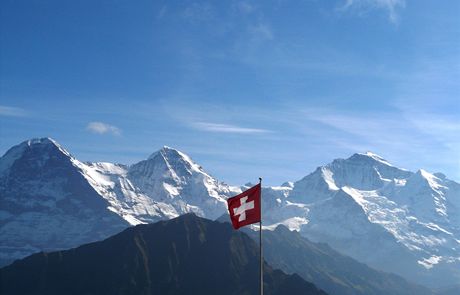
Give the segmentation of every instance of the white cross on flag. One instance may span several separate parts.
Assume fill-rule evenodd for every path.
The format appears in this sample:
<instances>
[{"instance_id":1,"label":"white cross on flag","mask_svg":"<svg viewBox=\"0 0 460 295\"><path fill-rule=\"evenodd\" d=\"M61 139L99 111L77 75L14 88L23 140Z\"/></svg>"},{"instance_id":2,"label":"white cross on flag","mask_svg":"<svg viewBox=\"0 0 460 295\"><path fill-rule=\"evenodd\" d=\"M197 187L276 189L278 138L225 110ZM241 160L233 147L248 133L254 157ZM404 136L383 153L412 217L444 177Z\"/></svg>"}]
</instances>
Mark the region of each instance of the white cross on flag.
<instances>
[{"instance_id":1,"label":"white cross on flag","mask_svg":"<svg viewBox=\"0 0 460 295\"><path fill-rule=\"evenodd\" d=\"M234 228L239 229L240 227L258 222L260 222L261 218L261 208L260 204L261 194L261 185L259 184L242 193L227 200L230 217Z\"/></svg>"}]
</instances>

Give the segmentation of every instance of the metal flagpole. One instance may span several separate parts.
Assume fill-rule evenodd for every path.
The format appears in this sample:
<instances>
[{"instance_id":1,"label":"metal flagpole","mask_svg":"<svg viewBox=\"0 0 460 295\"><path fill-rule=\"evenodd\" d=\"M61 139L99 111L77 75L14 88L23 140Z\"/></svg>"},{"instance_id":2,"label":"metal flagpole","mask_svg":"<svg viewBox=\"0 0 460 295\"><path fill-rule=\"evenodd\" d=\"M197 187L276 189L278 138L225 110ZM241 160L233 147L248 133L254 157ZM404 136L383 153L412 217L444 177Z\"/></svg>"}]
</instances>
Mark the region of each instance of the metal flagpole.
<instances>
[{"instance_id":1,"label":"metal flagpole","mask_svg":"<svg viewBox=\"0 0 460 295\"><path fill-rule=\"evenodd\" d=\"M260 256L260 295L263 295L263 260L262 241L262 188L261 184L262 182L262 178L259 177L260 190L260 213L259 232L259 236Z\"/></svg>"}]
</instances>

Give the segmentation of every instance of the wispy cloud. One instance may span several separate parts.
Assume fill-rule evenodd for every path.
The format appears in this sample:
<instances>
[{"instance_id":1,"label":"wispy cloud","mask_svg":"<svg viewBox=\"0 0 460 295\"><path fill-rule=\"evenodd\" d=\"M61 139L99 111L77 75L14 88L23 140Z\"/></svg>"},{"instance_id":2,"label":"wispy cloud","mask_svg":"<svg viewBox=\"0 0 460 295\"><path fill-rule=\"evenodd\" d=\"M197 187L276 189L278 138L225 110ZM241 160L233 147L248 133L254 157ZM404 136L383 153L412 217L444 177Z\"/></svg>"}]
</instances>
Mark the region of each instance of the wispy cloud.
<instances>
[{"instance_id":1,"label":"wispy cloud","mask_svg":"<svg viewBox=\"0 0 460 295\"><path fill-rule=\"evenodd\" d=\"M192 126L197 129L210 132L231 133L249 134L258 133L269 133L270 131L265 129L251 128L244 127L233 125L216 123L202 122L196 122L192 124Z\"/></svg>"},{"instance_id":2,"label":"wispy cloud","mask_svg":"<svg viewBox=\"0 0 460 295\"><path fill-rule=\"evenodd\" d=\"M239 12L243 13L244 14L248 14L254 11L254 6L249 3L244 1L241 1L234 4L234 8Z\"/></svg>"},{"instance_id":3,"label":"wispy cloud","mask_svg":"<svg viewBox=\"0 0 460 295\"><path fill-rule=\"evenodd\" d=\"M272 31L269 25L265 23L258 23L258 24L250 26L249 27L249 31L253 38L263 40L273 40L274 36Z\"/></svg>"},{"instance_id":4,"label":"wispy cloud","mask_svg":"<svg viewBox=\"0 0 460 295\"><path fill-rule=\"evenodd\" d=\"M121 131L118 127L108 124L100 122L91 122L87 125L86 129L92 133L101 134L121 135Z\"/></svg>"},{"instance_id":5,"label":"wispy cloud","mask_svg":"<svg viewBox=\"0 0 460 295\"><path fill-rule=\"evenodd\" d=\"M451 115L445 113L441 115L436 113L419 110L412 110L404 109L403 113L405 120L415 127L419 133L426 137L428 137L440 145L450 150L458 156L454 157L460 162L460 137L457 135L460 134L460 121L458 118L459 113Z\"/></svg>"},{"instance_id":6,"label":"wispy cloud","mask_svg":"<svg viewBox=\"0 0 460 295\"><path fill-rule=\"evenodd\" d=\"M321 124L318 128L322 130L323 136L327 138L337 146L347 149L359 151L371 150L402 164L414 169L423 168L436 172L444 170L455 178L460 177L459 162L459 156L460 140L458 136L460 125L457 118L434 114L421 109L417 110L413 108L409 110L398 109L392 112L373 112L361 113L332 110L324 110L308 109L303 112L308 120Z\"/></svg>"},{"instance_id":7,"label":"wispy cloud","mask_svg":"<svg viewBox=\"0 0 460 295\"><path fill-rule=\"evenodd\" d=\"M364 12L371 9L383 9L387 11L390 23L391 22L394 24L398 23L399 19L398 10L405 7L405 0L347 0L343 8L348 9L354 8L361 12Z\"/></svg>"},{"instance_id":8,"label":"wispy cloud","mask_svg":"<svg viewBox=\"0 0 460 295\"><path fill-rule=\"evenodd\" d=\"M22 117L23 117L27 115L27 113L24 109L15 107L8 106L4 106L0 105L0 116Z\"/></svg>"},{"instance_id":9,"label":"wispy cloud","mask_svg":"<svg viewBox=\"0 0 460 295\"><path fill-rule=\"evenodd\" d=\"M210 4L206 3L192 3L190 6L186 7L184 11L182 13L182 17L192 23L197 23L205 21L209 21L215 17L215 12L213 8Z\"/></svg>"}]
</instances>

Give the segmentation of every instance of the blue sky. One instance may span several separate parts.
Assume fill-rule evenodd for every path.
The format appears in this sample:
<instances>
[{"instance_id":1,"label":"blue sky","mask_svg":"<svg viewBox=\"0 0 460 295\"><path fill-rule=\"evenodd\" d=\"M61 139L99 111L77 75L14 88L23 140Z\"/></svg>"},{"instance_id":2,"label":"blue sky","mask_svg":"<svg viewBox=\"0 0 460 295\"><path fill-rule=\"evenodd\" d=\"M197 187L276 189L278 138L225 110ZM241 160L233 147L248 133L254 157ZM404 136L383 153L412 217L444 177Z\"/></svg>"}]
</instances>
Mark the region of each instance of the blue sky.
<instances>
[{"instance_id":1,"label":"blue sky","mask_svg":"<svg viewBox=\"0 0 460 295\"><path fill-rule=\"evenodd\" d=\"M347 157L356 152L373 151L398 166L413 170L423 168L432 172L441 171L454 180L460 179L460 1L363 0L243 1L129 1L122 0L40 1L3 0L0 5L0 153L28 138L49 136L55 139L80 160L131 163L144 159L164 145L175 147L185 152L217 178L231 184L243 184L263 176L266 184L276 185L288 180L297 180L334 158Z\"/></svg>"}]
</instances>

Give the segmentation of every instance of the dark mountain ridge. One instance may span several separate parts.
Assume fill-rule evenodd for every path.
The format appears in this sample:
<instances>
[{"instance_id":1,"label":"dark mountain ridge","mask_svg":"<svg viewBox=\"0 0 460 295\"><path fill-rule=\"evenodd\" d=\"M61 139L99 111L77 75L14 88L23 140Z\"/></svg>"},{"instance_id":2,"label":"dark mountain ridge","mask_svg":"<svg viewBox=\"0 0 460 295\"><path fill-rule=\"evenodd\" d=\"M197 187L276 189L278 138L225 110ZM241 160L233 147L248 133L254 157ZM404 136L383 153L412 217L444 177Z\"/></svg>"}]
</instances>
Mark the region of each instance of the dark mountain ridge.
<instances>
[{"instance_id":1,"label":"dark mountain ridge","mask_svg":"<svg viewBox=\"0 0 460 295\"><path fill-rule=\"evenodd\" d=\"M247 235L234 230L228 225L200 218L192 214L187 214L171 220L132 227L103 241L88 244L69 250L35 254L0 269L0 294L144 294L257 294L259 285L259 259L258 247ZM327 294L295 275L288 275L265 264L265 294Z\"/></svg>"}]
</instances>

